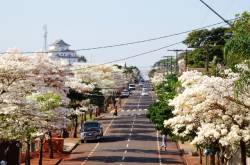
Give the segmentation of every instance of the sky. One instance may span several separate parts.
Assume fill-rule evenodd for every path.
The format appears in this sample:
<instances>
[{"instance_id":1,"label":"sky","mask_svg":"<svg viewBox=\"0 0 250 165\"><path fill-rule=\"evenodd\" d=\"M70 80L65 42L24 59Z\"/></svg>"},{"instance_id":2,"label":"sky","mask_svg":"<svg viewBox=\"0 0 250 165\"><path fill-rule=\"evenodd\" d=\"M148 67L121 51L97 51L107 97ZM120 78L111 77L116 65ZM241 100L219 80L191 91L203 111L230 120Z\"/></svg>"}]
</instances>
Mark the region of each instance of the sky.
<instances>
[{"instance_id":1,"label":"sky","mask_svg":"<svg viewBox=\"0 0 250 165\"><path fill-rule=\"evenodd\" d=\"M71 49L76 49L94 47L130 42L152 38L180 32L197 28L222 21L222 20L209 10L198 0L69 0L12 0L4 1L2 0L0 14L0 52L5 51L11 48L17 48L23 51L37 51L44 47L43 30L43 25L46 24L48 31L48 45L58 39L62 39L71 45ZM173 43L183 41L187 35L182 35L163 39L151 42L120 47L78 52L79 55L84 55L90 63L103 63L122 58L145 52L169 45ZM234 18L235 14L250 10L250 0L204 0L226 19ZM142 71L147 70L158 60L167 55L174 55L165 49L160 51L120 62L120 64L135 65L139 67ZM168 49L174 49L185 48L185 45L179 44Z\"/></svg>"}]
</instances>

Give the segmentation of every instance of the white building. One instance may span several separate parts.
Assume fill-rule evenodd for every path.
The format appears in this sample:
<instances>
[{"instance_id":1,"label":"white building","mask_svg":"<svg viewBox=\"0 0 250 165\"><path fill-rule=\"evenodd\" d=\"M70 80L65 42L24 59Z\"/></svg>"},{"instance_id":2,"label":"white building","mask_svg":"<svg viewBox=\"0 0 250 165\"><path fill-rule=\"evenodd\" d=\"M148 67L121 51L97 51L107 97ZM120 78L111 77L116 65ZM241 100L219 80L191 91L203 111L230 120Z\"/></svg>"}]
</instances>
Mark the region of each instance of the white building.
<instances>
[{"instance_id":1,"label":"white building","mask_svg":"<svg viewBox=\"0 0 250 165\"><path fill-rule=\"evenodd\" d=\"M61 40L56 40L54 43L49 46L49 52L48 54L51 59L57 61L61 63L70 65L78 61L78 57L75 51L74 50L70 50L69 47L70 45L66 43L63 40L59 39Z\"/></svg>"}]
</instances>

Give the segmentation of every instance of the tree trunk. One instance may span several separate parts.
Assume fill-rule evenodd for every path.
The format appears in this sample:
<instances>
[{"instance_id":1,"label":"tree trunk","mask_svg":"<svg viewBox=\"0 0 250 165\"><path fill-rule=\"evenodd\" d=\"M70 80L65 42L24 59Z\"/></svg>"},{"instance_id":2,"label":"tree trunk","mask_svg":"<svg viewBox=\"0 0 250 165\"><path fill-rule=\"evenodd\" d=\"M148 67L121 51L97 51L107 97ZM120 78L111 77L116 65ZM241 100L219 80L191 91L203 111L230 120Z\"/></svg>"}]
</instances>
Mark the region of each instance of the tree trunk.
<instances>
[{"instance_id":1,"label":"tree trunk","mask_svg":"<svg viewBox=\"0 0 250 165\"><path fill-rule=\"evenodd\" d=\"M246 165L246 144L242 139L240 142L241 155L241 159L242 165Z\"/></svg>"},{"instance_id":2,"label":"tree trunk","mask_svg":"<svg viewBox=\"0 0 250 165\"><path fill-rule=\"evenodd\" d=\"M221 164L221 160L219 152L216 153L216 154L218 165L222 165L224 164Z\"/></svg>"},{"instance_id":3,"label":"tree trunk","mask_svg":"<svg viewBox=\"0 0 250 165\"><path fill-rule=\"evenodd\" d=\"M90 119L92 119L93 110L91 108L90 113Z\"/></svg>"},{"instance_id":4,"label":"tree trunk","mask_svg":"<svg viewBox=\"0 0 250 165\"><path fill-rule=\"evenodd\" d=\"M84 122L88 121L87 120L87 111L85 111L84 114Z\"/></svg>"},{"instance_id":5,"label":"tree trunk","mask_svg":"<svg viewBox=\"0 0 250 165\"><path fill-rule=\"evenodd\" d=\"M74 126L75 124L74 132L74 136L72 137L77 138L77 133L78 121L78 117L79 116L75 115L75 122Z\"/></svg>"},{"instance_id":6,"label":"tree trunk","mask_svg":"<svg viewBox=\"0 0 250 165\"><path fill-rule=\"evenodd\" d=\"M200 161L199 161L201 165L202 163L202 157L203 153L202 155L202 150L199 146L198 151L199 149L199 157Z\"/></svg>"},{"instance_id":7,"label":"tree trunk","mask_svg":"<svg viewBox=\"0 0 250 165\"><path fill-rule=\"evenodd\" d=\"M81 113L81 128L82 130L83 122L84 122L83 113ZM84 111L84 113L85 113L85 112Z\"/></svg>"},{"instance_id":8,"label":"tree trunk","mask_svg":"<svg viewBox=\"0 0 250 165\"><path fill-rule=\"evenodd\" d=\"M30 137L28 137L27 142L26 141L27 146L25 158L25 165L30 165Z\"/></svg>"},{"instance_id":9,"label":"tree trunk","mask_svg":"<svg viewBox=\"0 0 250 165\"><path fill-rule=\"evenodd\" d=\"M98 117L98 109L100 108L96 107L95 112L95 117Z\"/></svg>"},{"instance_id":10,"label":"tree trunk","mask_svg":"<svg viewBox=\"0 0 250 165\"><path fill-rule=\"evenodd\" d=\"M215 165L215 153L211 153L210 158L210 165Z\"/></svg>"},{"instance_id":11,"label":"tree trunk","mask_svg":"<svg viewBox=\"0 0 250 165\"><path fill-rule=\"evenodd\" d=\"M40 140L40 144L39 155L39 165L42 165L43 151L43 136Z\"/></svg>"},{"instance_id":12,"label":"tree trunk","mask_svg":"<svg viewBox=\"0 0 250 165\"><path fill-rule=\"evenodd\" d=\"M48 141L49 147L49 158L53 159L54 158L53 153L53 149L52 138L52 134L50 130L48 133L49 137Z\"/></svg>"}]
</instances>

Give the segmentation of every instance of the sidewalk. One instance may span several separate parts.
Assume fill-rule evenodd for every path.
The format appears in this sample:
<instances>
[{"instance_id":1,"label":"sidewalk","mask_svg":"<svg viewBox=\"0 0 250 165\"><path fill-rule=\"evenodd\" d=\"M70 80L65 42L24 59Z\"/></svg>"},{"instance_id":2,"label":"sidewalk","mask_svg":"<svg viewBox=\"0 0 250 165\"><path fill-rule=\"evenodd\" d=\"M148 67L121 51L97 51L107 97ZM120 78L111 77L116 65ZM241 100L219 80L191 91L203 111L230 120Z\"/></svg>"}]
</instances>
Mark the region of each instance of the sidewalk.
<instances>
[{"instance_id":1,"label":"sidewalk","mask_svg":"<svg viewBox=\"0 0 250 165\"><path fill-rule=\"evenodd\" d=\"M66 154L58 153L54 153L54 159L50 159L48 153L43 153L43 159L42 161L44 165L55 165L59 164L61 160L65 157L67 157L67 155ZM39 161L39 158L38 157L36 158L31 159L31 165L38 165ZM25 163L20 164L23 165L25 165Z\"/></svg>"},{"instance_id":2,"label":"sidewalk","mask_svg":"<svg viewBox=\"0 0 250 165\"><path fill-rule=\"evenodd\" d=\"M80 142L80 138L65 138L64 141L63 153L54 153L54 158L52 159L50 159L48 153L43 153L43 164L48 165L55 165L60 163L62 159L67 158L67 157L71 152ZM39 158L37 157L32 159L31 160L31 165L37 165L39 161ZM20 164L23 165L25 165L25 163Z\"/></svg>"},{"instance_id":3,"label":"sidewalk","mask_svg":"<svg viewBox=\"0 0 250 165\"><path fill-rule=\"evenodd\" d=\"M73 149L74 150L77 146L79 143L80 145L80 138L65 138L64 141L64 145L63 152L66 153L71 153Z\"/></svg>"},{"instance_id":4,"label":"sidewalk","mask_svg":"<svg viewBox=\"0 0 250 165\"><path fill-rule=\"evenodd\" d=\"M161 156L161 160L162 164L169 164L173 165L174 164L183 165L187 165L185 159L183 157L182 152L181 152L177 143L178 142L173 141L170 139L168 139L167 144L167 150L165 151L164 149L160 151Z\"/></svg>"},{"instance_id":5,"label":"sidewalk","mask_svg":"<svg viewBox=\"0 0 250 165\"><path fill-rule=\"evenodd\" d=\"M199 155L195 156L197 155L194 155L192 154L196 152L196 148L192 145L189 143L183 143L183 144L180 142L178 142L178 145L183 154L183 157L186 163L186 165L201 165L200 162ZM204 156L203 158L203 164L205 163Z\"/></svg>"}]
</instances>

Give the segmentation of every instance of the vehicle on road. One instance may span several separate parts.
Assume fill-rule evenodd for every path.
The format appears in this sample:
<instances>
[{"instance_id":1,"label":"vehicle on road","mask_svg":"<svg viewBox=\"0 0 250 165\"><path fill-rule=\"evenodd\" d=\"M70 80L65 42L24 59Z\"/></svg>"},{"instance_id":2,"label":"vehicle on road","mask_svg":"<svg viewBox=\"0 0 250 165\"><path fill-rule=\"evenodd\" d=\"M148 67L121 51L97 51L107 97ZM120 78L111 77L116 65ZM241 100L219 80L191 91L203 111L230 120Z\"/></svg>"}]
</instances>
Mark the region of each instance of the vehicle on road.
<instances>
[{"instance_id":1,"label":"vehicle on road","mask_svg":"<svg viewBox=\"0 0 250 165\"><path fill-rule=\"evenodd\" d=\"M135 90L135 84L129 84L128 89L131 90Z\"/></svg>"},{"instance_id":2,"label":"vehicle on road","mask_svg":"<svg viewBox=\"0 0 250 165\"><path fill-rule=\"evenodd\" d=\"M103 136L103 129L100 123L96 121L89 121L85 122L82 126L81 133L80 132L81 142L82 142L86 143L87 141L92 140L100 140Z\"/></svg>"},{"instance_id":3,"label":"vehicle on road","mask_svg":"<svg viewBox=\"0 0 250 165\"><path fill-rule=\"evenodd\" d=\"M130 93L129 90L125 89L121 92L121 96L122 98L125 97L129 97Z\"/></svg>"},{"instance_id":4,"label":"vehicle on road","mask_svg":"<svg viewBox=\"0 0 250 165\"><path fill-rule=\"evenodd\" d=\"M143 81L145 80L141 80L139 83L139 86L142 87L143 87L145 82Z\"/></svg>"},{"instance_id":5,"label":"vehicle on road","mask_svg":"<svg viewBox=\"0 0 250 165\"><path fill-rule=\"evenodd\" d=\"M142 91L141 96L148 96L149 95L148 88L142 88Z\"/></svg>"}]
</instances>

